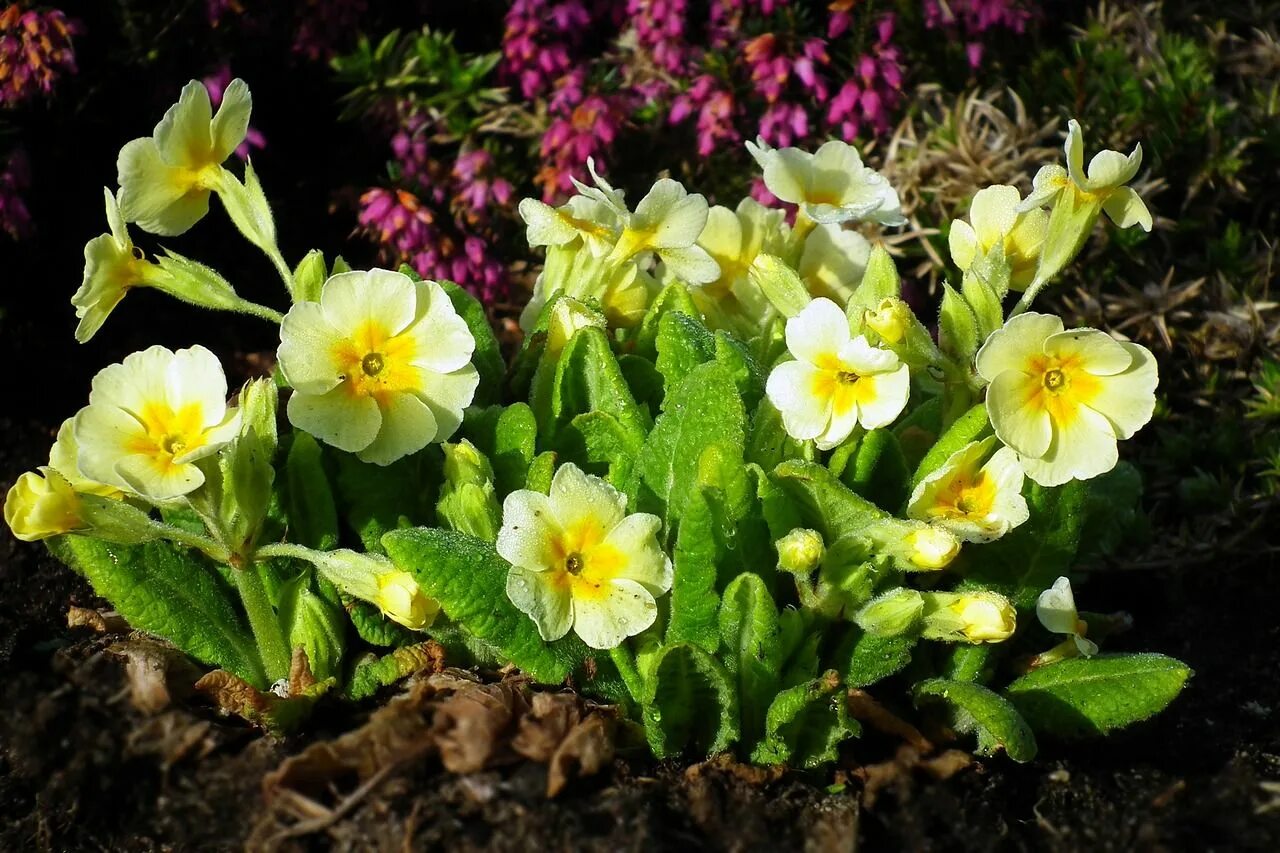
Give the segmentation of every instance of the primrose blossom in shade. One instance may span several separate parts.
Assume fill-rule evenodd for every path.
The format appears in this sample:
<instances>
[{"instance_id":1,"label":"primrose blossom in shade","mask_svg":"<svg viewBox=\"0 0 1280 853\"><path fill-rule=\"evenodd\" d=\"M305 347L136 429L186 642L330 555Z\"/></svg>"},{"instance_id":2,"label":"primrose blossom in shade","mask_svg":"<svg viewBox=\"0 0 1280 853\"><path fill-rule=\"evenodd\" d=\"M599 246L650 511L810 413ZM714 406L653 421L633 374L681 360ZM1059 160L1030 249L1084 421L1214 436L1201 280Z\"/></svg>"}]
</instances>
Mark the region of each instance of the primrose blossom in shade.
<instances>
[{"instance_id":1,"label":"primrose blossom in shade","mask_svg":"<svg viewBox=\"0 0 1280 853\"><path fill-rule=\"evenodd\" d=\"M463 409L470 404L480 379L470 360L476 344L470 331L439 284L431 281L415 282L402 273L377 270L339 273L323 285L319 302L297 302L283 319L278 356L281 370L294 389L287 408L290 423L343 451L353 452L363 461L383 466L451 436L461 424Z\"/></svg>"},{"instance_id":2,"label":"primrose blossom in shade","mask_svg":"<svg viewBox=\"0 0 1280 853\"><path fill-rule=\"evenodd\" d=\"M82 284L71 299L79 321L75 333L77 341L84 343L94 336L111 312L132 288L160 284L168 279L168 274L156 265L145 260L133 245L113 194L104 188L105 208L110 232L94 238L87 243L84 250L85 263Z\"/></svg>"},{"instance_id":3,"label":"primrose blossom in shade","mask_svg":"<svg viewBox=\"0 0 1280 853\"><path fill-rule=\"evenodd\" d=\"M963 272L969 270L978 258L987 255L997 245L1001 246L1005 260L1010 266L1010 289L1023 291L1034 278L1047 231L1049 216L1043 208L1020 210L1021 195L1015 186L993 185L978 191L973 198L969 213L969 222L953 219L949 235L949 248L952 259Z\"/></svg>"},{"instance_id":4,"label":"primrose blossom in shade","mask_svg":"<svg viewBox=\"0 0 1280 853\"><path fill-rule=\"evenodd\" d=\"M813 154L795 148L773 149L762 139L745 144L763 171L765 186L781 201L797 204L805 215L814 222L826 224L854 221L873 221L888 226L905 224L897 193L882 175L864 165L856 149L838 140L827 141Z\"/></svg>"},{"instance_id":5,"label":"primrose blossom in shade","mask_svg":"<svg viewBox=\"0 0 1280 853\"><path fill-rule=\"evenodd\" d=\"M174 352L155 345L101 371L94 377L88 405L75 416L73 430L79 476L162 504L191 493L204 484L206 476L197 462L218 452L238 434L240 411L227 405L227 380L218 359L201 345Z\"/></svg>"},{"instance_id":6,"label":"primrose blossom in shade","mask_svg":"<svg viewBox=\"0 0 1280 853\"><path fill-rule=\"evenodd\" d=\"M1029 518L1028 505L1021 493L1024 477L1015 451L1003 446L991 454L996 439L988 438L967 445L954 453L935 471L926 476L915 488L908 503L907 514L910 518L922 520L946 529L963 541L983 543L996 540Z\"/></svg>"},{"instance_id":7,"label":"primrose blossom in shade","mask_svg":"<svg viewBox=\"0 0 1280 853\"><path fill-rule=\"evenodd\" d=\"M1065 330L1059 317L1030 312L1015 316L988 338L976 356L976 370L988 384L986 405L996 436L1018 454L1019 463L1029 478L1043 486L1057 486L1074 479L1089 479L1111 470L1118 461L1117 440L1131 438L1153 415L1158 377L1156 363L1150 351L1138 344L1117 341L1101 331L1090 329Z\"/></svg>"},{"instance_id":8,"label":"primrose blossom in shade","mask_svg":"<svg viewBox=\"0 0 1280 853\"><path fill-rule=\"evenodd\" d=\"M1085 637L1089 626L1079 618L1069 578L1059 577L1051 587L1040 594L1036 606L1037 618L1046 629L1053 633L1066 635L1078 654L1088 657L1098 654L1099 649L1098 645Z\"/></svg>"},{"instance_id":9,"label":"primrose blossom in shade","mask_svg":"<svg viewBox=\"0 0 1280 853\"><path fill-rule=\"evenodd\" d=\"M151 136L132 140L121 149L117 162L120 210L126 222L136 222L144 231L163 236L179 235L187 231L208 212L210 194L222 187L225 173L221 165L241 145L247 134L252 102L248 86L237 78L226 86L217 114L213 113L208 89L200 81L191 80L183 89L178 102L167 111Z\"/></svg>"},{"instance_id":10,"label":"primrose blossom in shade","mask_svg":"<svg viewBox=\"0 0 1280 853\"><path fill-rule=\"evenodd\" d=\"M1083 162L1083 139L1080 124L1072 118L1068 126L1068 133L1064 148L1068 164L1066 170L1057 165L1044 165L1033 178L1033 192L1019 205L1022 211L1046 205L1062 203L1068 190L1072 196L1068 200L1073 206L1085 202L1097 203L1119 228L1127 228L1136 225L1149 232L1153 224L1151 215L1144 202L1128 184L1136 175L1142 164L1142 148L1140 142L1128 156L1113 150L1100 150L1091 160L1086 171Z\"/></svg>"},{"instance_id":11,"label":"primrose blossom in shade","mask_svg":"<svg viewBox=\"0 0 1280 853\"><path fill-rule=\"evenodd\" d=\"M511 564L506 586L507 595L516 608L533 619L543 640L555 641L573 630L589 647L608 650L651 626L657 618L656 598L670 590L673 580L672 564L657 542L662 520L648 513L626 513L626 498L602 479L586 474L569 462L557 469L547 496L532 490L514 490L504 501L501 527L496 542L497 552Z\"/></svg>"},{"instance_id":12,"label":"primrose blossom in shade","mask_svg":"<svg viewBox=\"0 0 1280 853\"><path fill-rule=\"evenodd\" d=\"M892 423L904 409L910 392L909 368L891 351L873 347L864 336L853 337L843 309L827 298L816 298L785 324L786 346L795 360L780 364L769 374L765 393L782 416L787 434L798 440L814 439L819 449L830 450L844 441L857 425L872 430Z\"/></svg>"}]
</instances>

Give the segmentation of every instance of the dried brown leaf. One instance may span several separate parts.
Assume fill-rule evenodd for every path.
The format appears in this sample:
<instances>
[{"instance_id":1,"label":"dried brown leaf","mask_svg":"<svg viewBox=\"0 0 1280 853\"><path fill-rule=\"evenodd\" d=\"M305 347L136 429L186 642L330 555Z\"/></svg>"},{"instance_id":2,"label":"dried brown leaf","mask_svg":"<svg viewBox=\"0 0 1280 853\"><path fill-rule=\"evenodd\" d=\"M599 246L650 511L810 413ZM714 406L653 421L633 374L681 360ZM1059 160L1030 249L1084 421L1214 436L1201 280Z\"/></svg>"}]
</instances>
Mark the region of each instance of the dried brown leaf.
<instances>
[{"instance_id":1,"label":"dried brown leaf","mask_svg":"<svg viewBox=\"0 0 1280 853\"><path fill-rule=\"evenodd\" d=\"M190 696L201 672L182 652L173 647L155 640L138 637L112 644L106 651L124 660L126 677L131 703L140 711L150 714L156 713L170 706L173 702Z\"/></svg>"},{"instance_id":2,"label":"dried brown leaf","mask_svg":"<svg viewBox=\"0 0 1280 853\"><path fill-rule=\"evenodd\" d=\"M70 606L67 615L67 628L86 627L98 633L124 633L129 631L130 627L125 619L113 610L100 610L75 606Z\"/></svg>"}]
</instances>

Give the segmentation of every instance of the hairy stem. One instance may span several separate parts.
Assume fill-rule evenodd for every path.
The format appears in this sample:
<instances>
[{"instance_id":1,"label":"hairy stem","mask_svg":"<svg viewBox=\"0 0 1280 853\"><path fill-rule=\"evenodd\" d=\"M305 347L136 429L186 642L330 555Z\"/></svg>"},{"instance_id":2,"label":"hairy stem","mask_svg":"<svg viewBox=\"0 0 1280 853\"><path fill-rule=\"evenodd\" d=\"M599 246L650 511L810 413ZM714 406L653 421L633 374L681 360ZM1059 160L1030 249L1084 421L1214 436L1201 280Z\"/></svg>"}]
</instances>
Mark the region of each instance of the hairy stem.
<instances>
[{"instance_id":1,"label":"hairy stem","mask_svg":"<svg viewBox=\"0 0 1280 853\"><path fill-rule=\"evenodd\" d=\"M282 628L269 600L257 565L251 562L234 571L237 588L249 619L250 625L262 659L268 682L272 683L288 676L290 664L290 653Z\"/></svg>"}]
</instances>

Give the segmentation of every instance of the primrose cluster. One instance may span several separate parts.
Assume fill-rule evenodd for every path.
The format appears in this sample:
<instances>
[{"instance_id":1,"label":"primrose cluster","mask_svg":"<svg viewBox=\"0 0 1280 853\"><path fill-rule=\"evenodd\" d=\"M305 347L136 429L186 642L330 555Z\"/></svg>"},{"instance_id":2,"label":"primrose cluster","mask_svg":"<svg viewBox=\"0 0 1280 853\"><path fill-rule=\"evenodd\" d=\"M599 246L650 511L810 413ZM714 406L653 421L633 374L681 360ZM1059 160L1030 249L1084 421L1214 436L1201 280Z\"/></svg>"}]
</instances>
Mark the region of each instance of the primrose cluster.
<instances>
[{"instance_id":1,"label":"primrose cluster","mask_svg":"<svg viewBox=\"0 0 1280 853\"><path fill-rule=\"evenodd\" d=\"M1030 759L1037 735L1099 734L1154 714L1176 696L1190 671L1162 655L1100 654L1098 641L1125 625L1123 616L1078 613L1069 579L1075 561L1115 547L1134 513L1142 482L1116 449L1153 417L1157 367L1148 349L1029 310L1034 299L1078 254L1103 212L1121 229L1153 222L1129 184L1142 156L1103 150L1084 168L1080 126L1069 123L1065 167L1044 165L1025 200L1014 186L986 187L948 233L957 281L944 285L935 334L907 302L892 256L857 228L905 225L897 192L846 143L831 140L814 152L748 144L782 210L745 199L731 211L663 177L634 206L588 162L591 181L559 208L528 198L519 207L531 246L545 247L546 261L521 320L525 342L507 364L481 304L455 285L388 270L355 271L314 249L291 269L277 245L273 215L251 164L240 179L223 165L245 136L252 100L237 79L214 115L205 87L191 82L151 135L121 149L117 192L105 191L109 231L87 244L84 283L74 296L80 341L90 338L133 287L153 287L200 307L252 314L280 327L275 375L247 382L229 405L227 377L213 352L153 346L99 372L85 407L62 426L46 467L24 475L7 495L4 518L19 539L45 540L136 628L162 637L268 700L228 707L275 731L295 726L323 695L360 699L420 667L428 637L458 665L515 666L545 685L565 683L618 704L641 723L655 755L735 749L756 762L820 766L860 730L846 697L861 687L942 705L958 729L976 731L979 749ZM152 261L132 243L127 222L155 235L180 236L207 215L213 194L241 233L273 263L292 302L285 314L245 300L215 269L167 250Z\"/></svg>"}]
</instances>

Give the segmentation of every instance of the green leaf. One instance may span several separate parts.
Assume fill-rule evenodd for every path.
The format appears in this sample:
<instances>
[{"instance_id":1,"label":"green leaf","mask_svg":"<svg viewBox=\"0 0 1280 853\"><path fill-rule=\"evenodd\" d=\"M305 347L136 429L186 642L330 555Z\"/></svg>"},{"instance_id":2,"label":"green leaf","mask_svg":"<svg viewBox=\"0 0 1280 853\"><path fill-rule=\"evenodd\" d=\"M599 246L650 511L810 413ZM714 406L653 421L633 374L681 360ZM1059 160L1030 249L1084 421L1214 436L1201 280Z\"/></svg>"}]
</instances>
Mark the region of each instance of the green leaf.
<instances>
[{"instance_id":1,"label":"green leaf","mask_svg":"<svg viewBox=\"0 0 1280 853\"><path fill-rule=\"evenodd\" d=\"M751 423L747 440L745 456L747 462L756 464L765 470L771 470L786 459L800 459L812 462L816 457L816 450L813 441L799 441L787 435L780 412L766 396L760 400Z\"/></svg>"},{"instance_id":2,"label":"green leaf","mask_svg":"<svg viewBox=\"0 0 1280 853\"><path fill-rule=\"evenodd\" d=\"M699 313L685 285L679 282L673 282L662 289L654 299L640 325L633 350L637 355L651 362L657 358L658 352L657 341L662 320L670 313L679 313L692 317L697 317Z\"/></svg>"},{"instance_id":3,"label":"green leaf","mask_svg":"<svg viewBox=\"0 0 1280 853\"><path fill-rule=\"evenodd\" d=\"M380 689L408 676L434 665L439 646L429 641L404 646L378 658L360 663L356 666L346 690L347 697L356 701L369 697Z\"/></svg>"},{"instance_id":4,"label":"green leaf","mask_svg":"<svg viewBox=\"0 0 1280 853\"><path fill-rule=\"evenodd\" d=\"M799 460L792 460L780 464L769 477L796 503L803 526L814 529L823 535L824 541L831 543L845 536L860 533L868 524L890 516L886 512L853 492L823 465Z\"/></svg>"},{"instance_id":5,"label":"green leaf","mask_svg":"<svg viewBox=\"0 0 1280 853\"><path fill-rule=\"evenodd\" d=\"M831 460L832 470L854 493L891 512L904 504L909 496L906 490L908 472L905 458L894 434L886 429L877 429L865 433L852 444L853 452L841 471L836 471L834 453Z\"/></svg>"},{"instance_id":6,"label":"green leaf","mask_svg":"<svg viewBox=\"0 0 1280 853\"><path fill-rule=\"evenodd\" d=\"M300 647L305 651L312 674L321 681L341 675L347 622L341 609L309 589L310 571L285 584L280 597L279 618L285 629L288 646L291 650Z\"/></svg>"},{"instance_id":7,"label":"green leaf","mask_svg":"<svg viewBox=\"0 0 1280 853\"><path fill-rule=\"evenodd\" d=\"M619 357L619 366L635 400L647 409L651 416L660 411L665 393L663 378L652 361L634 354L624 354Z\"/></svg>"},{"instance_id":8,"label":"green leaf","mask_svg":"<svg viewBox=\"0 0 1280 853\"><path fill-rule=\"evenodd\" d=\"M324 463L323 450L312 436L300 430L292 432L292 441L286 459L284 475L284 500L291 541L313 549L330 550L337 547L339 535L337 510Z\"/></svg>"},{"instance_id":9,"label":"green leaf","mask_svg":"<svg viewBox=\"0 0 1280 853\"><path fill-rule=\"evenodd\" d=\"M397 566L412 573L425 593L438 601L450 619L478 638L498 649L507 659L538 681L557 685L592 653L573 633L552 643L543 641L534 622L511 603L506 594L506 580L510 565L498 555L492 544L460 533L436 529L415 528L393 531L384 536L383 543L388 555Z\"/></svg>"},{"instance_id":10,"label":"green leaf","mask_svg":"<svg viewBox=\"0 0 1280 853\"><path fill-rule=\"evenodd\" d=\"M503 496L525 487L529 470L536 452L537 425L532 410L527 404L518 402L504 407L495 406L484 409L469 409L462 430L462 435L469 440L490 460L498 493Z\"/></svg>"},{"instance_id":11,"label":"green leaf","mask_svg":"<svg viewBox=\"0 0 1280 853\"><path fill-rule=\"evenodd\" d=\"M782 641L778 610L765 582L755 573L743 573L729 583L725 590L718 616L720 640L725 650L723 659L731 675L736 679L741 709L741 723L744 742L753 743L763 735L766 711L778 691L785 652Z\"/></svg>"},{"instance_id":12,"label":"green leaf","mask_svg":"<svg viewBox=\"0 0 1280 853\"><path fill-rule=\"evenodd\" d=\"M421 635L385 617L376 606L349 596L342 596L344 609L358 636L368 644L384 647L399 646L413 643L419 639Z\"/></svg>"},{"instance_id":13,"label":"green leaf","mask_svg":"<svg viewBox=\"0 0 1280 853\"><path fill-rule=\"evenodd\" d=\"M499 402L500 393L504 383L506 368L499 344L493 332L483 305L474 297L460 286L450 281L440 281L440 286L444 289L455 309L467 325L475 341L475 348L471 361L479 373L480 381L473 401L474 405L484 406Z\"/></svg>"},{"instance_id":14,"label":"green leaf","mask_svg":"<svg viewBox=\"0 0 1280 853\"><path fill-rule=\"evenodd\" d=\"M550 450L537 455L530 466L526 488L544 494L549 494L550 485L553 478L556 465L556 454Z\"/></svg>"},{"instance_id":15,"label":"green leaf","mask_svg":"<svg viewBox=\"0 0 1280 853\"><path fill-rule=\"evenodd\" d=\"M839 744L860 732L860 726L848 714L844 691L840 690L839 676L832 670L824 675L794 686L778 694L768 709L764 739L751 754L751 761L762 764L787 764L807 770L837 760Z\"/></svg>"},{"instance_id":16,"label":"green leaf","mask_svg":"<svg viewBox=\"0 0 1280 853\"><path fill-rule=\"evenodd\" d=\"M381 538L387 531L428 523L433 519L435 499L423 470L429 454L433 454L438 462L440 453L438 448L429 448L424 452L400 459L385 467L362 462L352 454L338 452L333 454L337 462L338 474L336 482L343 511L348 522L359 536L366 550L382 554Z\"/></svg>"},{"instance_id":17,"label":"green leaf","mask_svg":"<svg viewBox=\"0 0 1280 853\"><path fill-rule=\"evenodd\" d=\"M674 577L670 601L670 618L665 639L668 644L689 643L713 654L719 646L719 629L717 617L720 601L716 586L718 557L716 520L710 503L720 499L712 490L702 489L692 495L680 524L673 553Z\"/></svg>"},{"instance_id":18,"label":"green leaf","mask_svg":"<svg viewBox=\"0 0 1280 853\"><path fill-rule=\"evenodd\" d=\"M1040 593L1058 577L1067 574L1074 561L1083 524L1088 497L1088 487L1085 481L1072 481L1060 487L1045 488L1033 483L1027 491L1030 519L995 542L963 551L951 569L966 578L966 586L991 589L1006 596L1021 610L1033 607Z\"/></svg>"},{"instance_id":19,"label":"green leaf","mask_svg":"<svg viewBox=\"0 0 1280 853\"><path fill-rule=\"evenodd\" d=\"M883 637L866 633L856 626L851 626L845 639L835 653L833 661L844 682L851 687L865 687L900 672L910 663L914 647L917 641L916 637L904 635L891 637Z\"/></svg>"},{"instance_id":20,"label":"green leaf","mask_svg":"<svg viewBox=\"0 0 1280 853\"><path fill-rule=\"evenodd\" d=\"M1157 654L1145 653L1071 658L1036 669L1006 687L1005 694L1039 732L1065 738L1101 735L1155 716L1179 695L1192 671L1177 659Z\"/></svg>"},{"instance_id":21,"label":"green leaf","mask_svg":"<svg viewBox=\"0 0 1280 853\"><path fill-rule=\"evenodd\" d=\"M744 409L754 411L763 397L765 379L755 359L745 344L722 330L716 330L714 337L714 359L725 367L738 389L743 401Z\"/></svg>"},{"instance_id":22,"label":"green leaf","mask_svg":"<svg viewBox=\"0 0 1280 853\"><path fill-rule=\"evenodd\" d=\"M970 443L983 438L990 430L988 414L985 405L980 403L972 407L954 422L950 426L933 445L917 467L911 481L912 489L935 471L942 467L951 455Z\"/></svg>"},{"instance_id":23,"label":"green leaf","mask_svg":"<svg viewBox=\"0 0 1280 853\"><path fill-rule=\"evenodd\" d=\"M664 379L664 385L668 394L678 386L694 367L714 359L715 351L715 337L699 320L689 314L668 311L660 318L656 341L657 355L655 362L657 369Z\"/></svg>"},{"instance_id":24,"label":"green leaf","mask_svg":"<svg viewBox=\"0 0 1280 853\"><path fill-rule=\"evenodd\" d=\"M939 322L939 347L946 353L961 362L968 363L974 356L980 343L978 336L978 325L972 310L962 296L944 281L944 293L941 304Z\"/></svg>"},{"instance_id":25,"label":"green leaf","mask_svg":"<svg viewBox=\"0 0 1280 853\"><path fill-rule=\"evenodd\" d=\"M651 426L647 413L635 402L603 330L589 326L578 331L565 347L559 358L549 403L545 410L546 423L539 428L554 449L560 449L563 440L559 432L578 415L591 412L603 412L613 417L625 431L630 441L639 447Z\"/></svg>"},{"instance_id":26,"label":"green leaf","mask_svg":"<svg viewBox=\"0 0 1280 853\"><path fill-rule=\"evenodd\" d=\"M260 688L266 688L263 668L248 626L237 608L238 595L209 565L166 542L156 541L137 546L112 545L89 537L70 535L49 541L52 553L85 577L98 595L108 600L133 628L164 638L197 660L228 671Z\"/></svg>"},{"instance_id":27,"label":"green leaf","mask_svg":"<svg viewBox=\"0 0 1280 853\"><path fill-rule=\"evenodd\" d=\"M649 678L649 695L643 711L646 737L655 756L662 758L672 757L688 749L695 753L707 755L722 751L739 738L739 719L738 696L723 665L715 658L696 646L678 644L663 647L654 660Z\"/></svg>"},{"instance_id":28,"label":"green leaf","mask_svg":"<svg viewBox=\"0 0 1280 853\"><path fill-rule=\"evenodd\" d=\"M1001 696L978 684L937 678L923 681L915 685L913 692L917 706L932 701L940 701L948 706L952 715L952 725L960 732L977 734L977 752L981 755L990 756L1002 747L1014 762L1024 763L1033 759L1037 750L1034 734L1016 708Z\"/></svg>"},{"instance_id":29,"label":"green leaf","mask_svg":"<svg viewBox=\"0 0 1280 853\"><path fill-rule=\"evenodd\" d=\"M1109 472L1088 481L1088 502L1085 510L1086 519L1080 540L1081 547L1080 560L1095 556L1112 556L1126 544L1143 541L1147 533L1147 520L1142 511L1143 480L1138 470L1130 463L1122 461Z\"/></svg>"},{"instance_id":30,"label":"green leaf","mask_svg":"<svg viewBox=\"0 0 1280 853\"><path fill-rule=\"evenodd\" d=\"M562 432L561 445L565 461L572 461L588 471L607 469L607 480L619 489L625 490L630 480L636 456L643 444L643 439L625 428L613 415L598 410L577 415Z\"/></svg>"},{"instance_id":31,"label":"green leaf","mask_svg":"<svg viewBox=\"0 0 1280 853\"><path fill-rule=\"evenodd\" d=\"M669 536L675 521L680 518L700 481L707 482L741 480L743 475L742 455L745 437L745 415L738 392L725 368L714 361L695 366L668 398L666 411L659 416L637 459L636 470L645 490L640 490L640 509L654 512L662 518ZM713 445L722 449L715 457L721 469L720 475L709 477L702 469L705 451Z\"/></svg>"},{"instance_id":32,"label":"green leaf","mask_svg":"<svg viewBox=\"0 0 1280 853\"><path fill-rule=\"evenodd\" d=\"M950 680L961 681L971 681L985 683L990 680L994 657L995 647L989 644L973 645L955 644L946 655L942 665L942 670Z\"/></svg>"}]
</instances>

